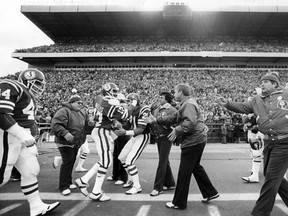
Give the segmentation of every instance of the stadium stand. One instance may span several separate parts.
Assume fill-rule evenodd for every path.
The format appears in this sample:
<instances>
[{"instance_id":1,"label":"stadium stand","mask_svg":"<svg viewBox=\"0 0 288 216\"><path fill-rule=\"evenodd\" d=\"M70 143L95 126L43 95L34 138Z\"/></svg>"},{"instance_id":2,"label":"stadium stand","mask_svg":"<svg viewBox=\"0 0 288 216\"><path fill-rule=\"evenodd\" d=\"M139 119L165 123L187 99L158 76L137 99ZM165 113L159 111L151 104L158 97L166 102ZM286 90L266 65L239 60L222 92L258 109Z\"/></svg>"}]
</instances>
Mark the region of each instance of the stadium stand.
<instances>
[{"instance_id":1,"label":"stadium stand","mask_svg":"<svg viewBox=\"0 0 288 216\"><path fill-rule=\"evenodd\" d=\"M272 70L278 71L282 80L287 80L286 70L288 66L288 33L285 20L288 19L288 9L280 6L258 7L241 7L219 8L214 11L194 11L182 6L170 5L167 11L164 6L163 11L145 11L134 8L120 10L117 6L101 6L89 7L81 5L76 6L42 5L22 5L21 12L53 40L55 44L15 50L12 56L28 63L30 67L37 67L44 70L48 83L47 88L40 101L40 107L45 116L52 117L63 101L67 100L71 93L71 88L76 88L85 100L85 105L91 106L97 87L108 81L112 81L118 84L123 93L140 92L142 103L151 104L158 101L158 92L165 90L172 91L174 84L181 82L189 83L192 87L196 98L205 116L206 122L209 127L209 142L225 142L236 135L234 122L223 130L224 120L235 118L235 114L217 106L213 103L216 96L220 95L238 101L244 101L251 95L252 91L257 85L260 76ZM240 139L245 141L245 134L240 131ZM181 14L181 7L186 10ZM237 141L238 137L229 141Z\"/></svg>"}]
</instances>

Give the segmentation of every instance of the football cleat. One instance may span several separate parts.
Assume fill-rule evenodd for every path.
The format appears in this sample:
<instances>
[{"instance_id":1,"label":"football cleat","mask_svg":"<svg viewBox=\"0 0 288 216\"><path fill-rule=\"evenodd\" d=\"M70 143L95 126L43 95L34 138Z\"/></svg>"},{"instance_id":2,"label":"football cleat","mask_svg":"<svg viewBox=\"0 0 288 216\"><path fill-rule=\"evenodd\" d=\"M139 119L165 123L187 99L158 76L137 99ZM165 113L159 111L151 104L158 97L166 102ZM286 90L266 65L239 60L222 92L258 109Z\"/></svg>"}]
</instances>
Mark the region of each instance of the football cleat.
<instances>
[{"instance_id":1,"label":"football cleat","mask_svg":"<svg viewBox=\"0 0 288 216\"><path fill-rule=\"evenodd\" d=\"M112 200L111 199L111 197L110 197L103 192L101 193L96 194L92 192L89 196L89 198L93 200L103 202Z\"/></svg>"},{"instance_id":2,"label":"football cleat","mask_svg":"<svg viewBox=\"0 0 288 216\"><path fill-rule=\"evenodd\" d=\"M30 214L30 216L37 216L44 215L49 212L50 212L57 208L60 204L60 202L54 202L56 203L48 204L42 204L44 205L39 208L39 209L31 211Z\"/></svg>"},{"instance_id":3,"label":"football cleat","mask_svg":"<svg viewBox=\"0 0 288 216\"><path fill-rule=\"evenodd\" d=\"M125 192L127 195L133 195L139 193L143 192L142 191L142 188L141 187L137 188L136 187L132 187L131 189Z\"/></svg>"},{"instance_id":4,"label":"football cleat","mask_svg":"<svg viewBox=\"0 0 288 216\"><path fill-rule=\"evenodd\" d=\"M80 190L80 191L84 196L88 196L88 190L87 192L88 183L84 183L81 178L79 178L75 180L76 187L77 186Z\"/></svg>"},{"instance_id":5,"label":"football cleat","mask_svg":"<svg viewBox=\"0 0 288 216\"><path fill-rule=\"evenodd\" d=\"M123 186L123 188L127 188L132 186L133 185L133 181L132 180L128 180Z\"/></svg>"},{"instance_id":6,"label":"football cleat","mask_svg":"<svg viewBox=\"0 0 288 216\"><path fill-rule=\"evenodd\" d=\"M256 177L252 175L248 177L242 177L242 181L243 180L248 183L259 183L259 177Z\"/></svg>"}]
</instances>

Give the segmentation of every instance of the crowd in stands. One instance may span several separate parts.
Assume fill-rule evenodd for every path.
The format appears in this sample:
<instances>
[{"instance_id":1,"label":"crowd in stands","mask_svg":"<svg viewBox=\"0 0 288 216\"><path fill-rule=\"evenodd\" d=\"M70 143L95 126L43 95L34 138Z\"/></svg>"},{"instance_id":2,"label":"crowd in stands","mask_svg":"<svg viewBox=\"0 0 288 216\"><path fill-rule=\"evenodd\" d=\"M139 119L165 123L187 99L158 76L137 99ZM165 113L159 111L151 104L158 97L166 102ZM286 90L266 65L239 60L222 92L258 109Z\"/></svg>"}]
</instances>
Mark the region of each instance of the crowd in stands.
<instances>
[{"instance_id":1,"label":"crowd in stands","mask_svg":"<svg viewBox=\"0 0 288 216\"><path fill-rule=\"evenodd\" d=\"M284 39L264 38L251 38L226 38L204 39L174 39L156 39L158 38L150 39L141 39L135 40L131 39L127 40L123 39L102 39L94 40L72 41L66 41L56 42L55 44L40 46L24 49L19 49L14 52L19 53L57 53L86 52L192 52L211 51L234 52L282 52L286 53L288 50L288 41Z\"/></svg>"},{"instance_id":2,"label":"crowd in stands","mask_svg":"<svg viewBox=\"0 0 288 216\"><path fill-rule=\"evenodd\" d=\"M46 90L40 100L40 108L45 118L50 118L61 106L61 102L68 100L71 94L71 91L74 87L82 97L85 98L85 106L92 106L92 102L97 90L102 84L110 81L116 83L119 87L122 93L127 94L133 92L138 92L141 96L142 103L149 105L159 101L159 93L166 90L173 92L173 87L180 82L189 83L193 89L194 95L202 109L207 122L212 123L222 123L228 116L232 117L233 113L229 112L224 108L217 106L214 102L216 97L221 96L238 101L244 101L251 95L255 87L259 86L259 78L270 70L264 69L178 69L174 68L140 69L122 69L72 70L44 70L47 80L47 85ZM287 80L287 74L283 71L279 70L279 75L283 81ZM17 75L7 77L16 79Z\"/></svg>"}]
</instances>

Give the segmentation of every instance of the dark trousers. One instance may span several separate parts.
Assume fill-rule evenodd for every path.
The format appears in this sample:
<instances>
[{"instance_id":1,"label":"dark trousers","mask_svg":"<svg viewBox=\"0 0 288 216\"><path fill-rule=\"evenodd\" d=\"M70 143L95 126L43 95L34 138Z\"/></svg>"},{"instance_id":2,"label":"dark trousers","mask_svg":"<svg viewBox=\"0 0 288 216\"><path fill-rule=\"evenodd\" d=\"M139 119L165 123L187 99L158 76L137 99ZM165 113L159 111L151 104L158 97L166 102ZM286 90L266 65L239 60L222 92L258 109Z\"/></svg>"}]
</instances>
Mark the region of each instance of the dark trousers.
<instances>
[{"instance_id":1,"label":"dark trousers","mask_svg":"<svg viewBox=\"0 0 288 216\"><path fill-rule=\"evenodd\" d=\"M277 192L279 194L286 206L288 206L288 183L284 176L287 170L288 166L288 139L284 139L279 141L265 141L265 148L263 152L264 154L264 171L265 181L260 191L260 195L253 209L252 214L254 216L270 216L274 205Z\"/></svg>"},{"instance_id":2,"label":"dark trousers","mask_svg":"<svg viewBox=\"0 0 288 216\"><path fill-rule=\"evenodd\" d=\"M112 175L114 180L121 180L125 182L126 182L128 177L127 174L126 170L124 169L122 164L120 160L118 158L119 155L122 150L127 142L129 141L130 137L128 136L119 136L114 142L113 162L113 166Z\"/></svg>"},{"instance_id":3,"label":"dark trousers","mask_svg":"<svg viewBox=\"0 0 288 216\"><path fill-rule=\"evenodd\" d=\"M72 183L72 175L74 164L75 163L78 150L78 148L64 147L60 147L58 148L62 158L62 163L60 168L59 181L59 189L61 192L69 188L69 187Z\"/></svg>"},{"instance_id":4,"label":"dark trousers","mask_svg":"<svg viewBox=\"0 0 288 216\"><path fill-rule=\"evenodd\" d=\"M201 158L206 144L206 140L204 143L198 144L194 146L183 148L181 150L181 155L177 181L176 188L174 196L172 203L177 206L181 209L185 209L187 206L187 202L189 191L189 187L191 179L192 173L196 180L198 186L203 197L206 198L217 194L218 193L212 184L205 170L200 164Z\"/></svg>"},{"instance_id":5,"label":"dark trousers","mask_svg":"<svg viewBox=\"0 0 288 216\"><path fill-rule=\"evenodd\" d=\"M154 183L154 189L158 191L163 191L163 186L169 187L173 187L175 186L175 182L170 165L169 159L170 149L171 151L172 142L166 137L168 136L165 136L157 138L157 144L159 159L158 166Z\"/></svg>"}]
</instances>

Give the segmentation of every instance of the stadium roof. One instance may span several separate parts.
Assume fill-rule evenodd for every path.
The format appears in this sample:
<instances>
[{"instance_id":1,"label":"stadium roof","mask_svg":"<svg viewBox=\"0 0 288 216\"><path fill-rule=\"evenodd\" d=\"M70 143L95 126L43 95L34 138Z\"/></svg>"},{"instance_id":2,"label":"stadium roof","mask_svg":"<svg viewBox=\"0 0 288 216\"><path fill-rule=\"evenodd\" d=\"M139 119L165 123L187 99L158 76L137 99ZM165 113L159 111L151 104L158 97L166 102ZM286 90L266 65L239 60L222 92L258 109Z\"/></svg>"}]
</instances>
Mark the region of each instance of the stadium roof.
<instances>
[{"instance_id":1,"label":"stadium roof","mask_svg":"<svg viewBox=\"0 0 288 216\"><path fill-rule=\"evenodd\" d=\"M288 6L222 6L209 11L196 11L185 5L168 5L164 6L163 10L153 11L143 11L143 9L135 7L126 7L114 5L101 5L97 6L87 5L73 5L69 6L57 5L38 5L22 5L21 12L45 33L49 37L54 41L71 39L75 40L83 38L96 38L104 36L119 36L152 37L188 37L192 38L205 37L228 37L232 36L257 37L267 37L288 38Z\"/></svg>"},{"instance_id":2,"label":"stadium roof","mask_svg":"<svg viewBox=\"0 0 288 216\"><path fill-rule=\"evenodd\" d=\"M49 37L54 41L70 40L74 41L110 37L120 37L134 39L144 38L152 40L156 38L210 38L223 39L233 37L251 37L255 38L272 37L279 39L288 39L288 6L258 6L254 5L248 6L219 6L208 11L194 10L186 5L165 5L162 10L147 11L142 8L136 6L98 5L100 6L85 5L21 5L21 12ZM276 55L266 53L264 57L254 52L250 57L246 52L240 56L235 53L227 53L223 55L221 52L212 52L205 56L200 52L196 53L175 53L171 52L165 53L139 53L135 52L133 53L74 53L70 54L60 53L13 53L12 57L17 58L32 65L41 67L55 67L58 65L94 65L113 65L128 64L132 65L151 64L169 64L173 63L186 64L204 64L206 63L222 65L227 64L236 64L251 65L255 64L264 65L288 65L287 60L288 56L284 53L276 53Z\"/></svg>"}]
</instances>

